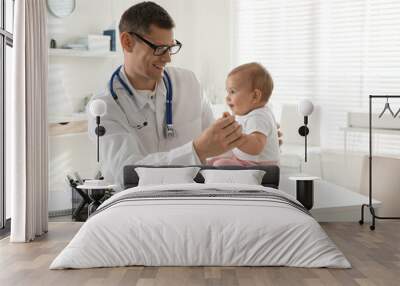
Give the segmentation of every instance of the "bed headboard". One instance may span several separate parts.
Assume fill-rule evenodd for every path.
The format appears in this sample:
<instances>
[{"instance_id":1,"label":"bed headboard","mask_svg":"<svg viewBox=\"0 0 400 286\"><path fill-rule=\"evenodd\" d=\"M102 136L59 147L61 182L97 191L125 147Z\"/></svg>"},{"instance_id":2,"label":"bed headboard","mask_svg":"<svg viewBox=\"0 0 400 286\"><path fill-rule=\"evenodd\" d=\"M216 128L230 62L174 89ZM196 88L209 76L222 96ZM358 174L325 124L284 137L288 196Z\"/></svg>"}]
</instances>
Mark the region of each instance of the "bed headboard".
<instances>
[{"instance_id":1,"label":"bed headboard","mask_svg":"<svg viewBox=\"0 0 400 286\"><path fill-rule=\"evenodd\" d=\"M279 185L280 171L279 166L273 165L265 165L263 166L253 166L249 167L233 166L221 166L217 167L209 166L197 166L203 169L213 169L236 170L240 170L251 169L262 170L267 171L262 180L262 185L268 187L278 189ZM138 186L139 177L134 169L137 167L147 167L151 168L158 167L167 167L171 168L184 167L181 165L156 166L148 165L129 165L124 167L124 172L123 176L124 180L124 189ZM193 179L198 183L204 183L204 179L200 173Z\"/></svg>"}]
</instances>

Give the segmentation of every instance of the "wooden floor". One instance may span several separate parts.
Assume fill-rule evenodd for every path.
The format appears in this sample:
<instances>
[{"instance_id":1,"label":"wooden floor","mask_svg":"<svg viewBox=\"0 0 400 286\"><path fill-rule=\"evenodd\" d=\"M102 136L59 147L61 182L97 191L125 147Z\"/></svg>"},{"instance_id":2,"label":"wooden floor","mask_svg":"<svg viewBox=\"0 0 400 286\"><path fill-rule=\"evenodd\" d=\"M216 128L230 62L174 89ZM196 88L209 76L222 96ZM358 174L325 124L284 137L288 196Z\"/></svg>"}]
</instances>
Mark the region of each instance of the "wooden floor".
<instances>
[{"instance_id":1,"label":"wooden floor","mask_svg":"<svg viewBox=\"0 0 400 286\"><path fill-rule=\"evenodd\" d=\"M70 286L81 285L165 285L169 286L188 285L299 285L382 285L386 286L395 285L400 285L400 222L379 221L375 232L370 231L367 225L361 226L356 223L327 223L322 225L332 239L343 252L352 264L353 268L348 270L336 269L312 269L281 267L132 267L77 270L48 270L49 264L62 249L78 230L81 224L65 222L51 222L49 233L42 238L27 244L10 244L8 237L0 241L0 286L16 285L66 285Z\"/></svg>"}]
</instances>

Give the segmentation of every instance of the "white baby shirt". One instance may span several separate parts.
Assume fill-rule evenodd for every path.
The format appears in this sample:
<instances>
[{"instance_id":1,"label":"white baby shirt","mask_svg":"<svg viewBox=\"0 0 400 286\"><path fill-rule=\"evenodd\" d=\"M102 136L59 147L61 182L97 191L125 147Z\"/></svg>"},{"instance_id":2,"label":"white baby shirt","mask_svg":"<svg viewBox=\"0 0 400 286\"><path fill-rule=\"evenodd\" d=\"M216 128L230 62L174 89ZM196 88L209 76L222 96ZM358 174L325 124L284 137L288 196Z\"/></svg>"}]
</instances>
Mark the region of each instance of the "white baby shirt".
<instances>
[{"instance_id":1,"label":"white baby shirt","mask_svg":"<svg viewBox=\"0 0 400 286\"><path fill-rule=\"evenodd\" d=\"M235 156L241 160L254 161L279 161L280 157L280 153L278 137L277 132L277 126L275 118L271 110L268 106L263 106L265 107L255 109L247 114L242 116L236 116L236 120L242 127L242 132L246 134L250 134L254 132L259 132L263 134L267 137L265 146L261 153L257 155L250 155L241 151L237 148L232 150Z\"/></svg>"}]
</instances>

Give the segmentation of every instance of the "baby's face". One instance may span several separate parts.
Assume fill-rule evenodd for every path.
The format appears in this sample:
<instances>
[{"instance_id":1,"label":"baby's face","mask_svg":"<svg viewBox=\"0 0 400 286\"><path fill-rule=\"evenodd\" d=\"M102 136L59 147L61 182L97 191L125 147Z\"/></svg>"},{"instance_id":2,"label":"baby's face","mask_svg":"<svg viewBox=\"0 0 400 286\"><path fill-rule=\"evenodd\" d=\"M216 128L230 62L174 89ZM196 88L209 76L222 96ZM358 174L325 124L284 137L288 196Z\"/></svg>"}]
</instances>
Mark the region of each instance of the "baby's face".
<instances>
[{"instance_id":1,"label":"baby's face","mask_svg":"<svg viewBox=\"0 0 400 286\"><path fill-rule=\"evenodd\" d=\"M251 89L250 83L246 80L248 78L244 72L239 72L227 77L226 83L226 92L227 90L226 102L227 104L235 115L244 115L246 114L255 108L257 101L254 97L254 93Z\"/></svg>"}]
</instances>

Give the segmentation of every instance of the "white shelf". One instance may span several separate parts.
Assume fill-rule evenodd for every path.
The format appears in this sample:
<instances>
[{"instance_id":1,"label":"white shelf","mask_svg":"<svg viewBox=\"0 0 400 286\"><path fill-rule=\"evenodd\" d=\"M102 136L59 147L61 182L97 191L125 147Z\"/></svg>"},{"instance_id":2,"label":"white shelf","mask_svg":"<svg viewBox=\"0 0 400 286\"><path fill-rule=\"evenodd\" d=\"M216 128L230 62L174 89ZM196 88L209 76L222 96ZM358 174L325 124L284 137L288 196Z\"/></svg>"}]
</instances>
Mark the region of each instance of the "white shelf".
<instances>
[{"instance_id":1,"label":"white shelf","mask_svg":"<svg viewBox=\"0 0 400 286\"><path fill-rule=\"evenodd\" d=\"M82 113L73 113L70 115L49 115L48 122L51 123L61 123L72 122L87 121L87 117L86 113Z\"/></svg>"},{"instance_id":2,"label":"white shelf","mask_svg":"<svg viewBox=\"0 0 400 286\"><path fill-rule=\"evenodd\" d=\"M73 57L77 57L96 58L114 58L117 56L117 52L113 51L109 51L105 52L99 51L79 50L69 49L49 49L49 56Z\"/></svg>"},{"instance_id":3,"label":"white shelf","mask_svg":"<svg viewBox=\"0 0 400 286\"><path fill-rule=\"evenodd\" d=\"M372 128L372 134L383 134L396 135L400 135L400 129L392 129L376 128ZM369 128L355 127L345 127L340 129L345 132L352 132L367 133L369 132Z\"/></svg>"}]
</instances>

